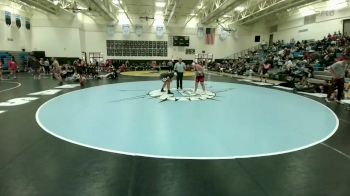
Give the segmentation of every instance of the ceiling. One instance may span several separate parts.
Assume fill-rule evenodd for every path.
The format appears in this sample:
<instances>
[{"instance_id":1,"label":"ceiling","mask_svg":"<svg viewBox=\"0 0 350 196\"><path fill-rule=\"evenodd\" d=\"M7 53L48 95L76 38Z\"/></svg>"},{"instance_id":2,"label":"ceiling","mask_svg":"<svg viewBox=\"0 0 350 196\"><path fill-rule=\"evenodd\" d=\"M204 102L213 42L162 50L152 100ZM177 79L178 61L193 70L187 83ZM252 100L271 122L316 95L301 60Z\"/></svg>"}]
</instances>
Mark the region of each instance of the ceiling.
<instances>
[{"instance_id":1,"label":"ceiling","mask_svg":"<svg viewBox=\"0 0 350 196\"><path fill-rule=\"evenodd\" d=\"M196 17L201 25L208 26L217 25L218 23L233 24L241 25L254 23L262 19L278 13L284 13L299 7L326 1L327 0L10 0L29 6L33 6L37 8L53 14L58 13L62 10L73 13L81 12L92 17L97 20L116 21L120 23L127 22L133 24L139 24L152 23L156 20L159 20L166 25L171 25L176 23L185 25ZM335 2L347 2L349 6L349 0L328 0ZM156 2L163 2L163 7L156 6Z\"/></svg>"}]
</instances>

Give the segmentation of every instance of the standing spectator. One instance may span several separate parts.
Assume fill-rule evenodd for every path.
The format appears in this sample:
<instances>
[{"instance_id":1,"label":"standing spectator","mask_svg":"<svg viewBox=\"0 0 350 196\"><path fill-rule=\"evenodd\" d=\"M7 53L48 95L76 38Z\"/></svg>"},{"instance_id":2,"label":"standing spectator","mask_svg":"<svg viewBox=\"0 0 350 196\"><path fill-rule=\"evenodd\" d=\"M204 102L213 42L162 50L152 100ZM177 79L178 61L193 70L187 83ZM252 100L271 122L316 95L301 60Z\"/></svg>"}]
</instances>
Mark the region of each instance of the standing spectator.
<instances>
[{"instance_id":1,"label":"standing spectator","mask_svg":"<svg viewBox=\"0 0 350 196\"><path fill-rule=\"evenodd\" d=\"M40 79L40 65L38 61L34 55L33 57L33 52L29 57L28 62L29 68L32 69L34 79Z\"/></svg>"},{"instance_id":2,"label":"standing spectator","mask_svg":"<svg viewBox=\"0 0 350 196\"><path fill-rule=\"evenodd\" d=\"M50 72L50 64L48 59L47 58L44 62L44 69L46 74L49 74Z\"/></svg>"},{"instance_id":3,"label":"standing spectator","mask_svg":"<svg viewBox=\"0 0 350 196\"><path fill-rule=\"evenodd\" d=\"M45 64L43 58L40 58L39 62L40 66L40 72L44 72L45 74L45 68L44 70Z\"/></svg>"},{"instance_id":4,"label":"standing spectator","mask_svg":"<svg viewBox=\"0 0 350 196\"><path fill-rule=\"evenodd\" d=\"M177 88L179 91L179 87L182 91L183 89L183 76L185 69L185 63L182 62L182 58L179 58L178 62L175 64L174 69L174 70L177 74Z\"/></svg>"},{"instance_id":5,"label":"standing spectator","mask_svg":"<svg viewBox=\"0 0 350 196\"><path fill-rule=\"evenodd\" d=\"M60 86L61 85L63 84L63 80L61 74L61 68L56 58L51 59L53 60L52 66L53 78L59 81Z\"/></svg>"},{"instance_id":6,"label":"standing spectator","mask_svg":"<svg viewBox=\"0 0 350 196\"><path fill-rule=\"evenodd\" d=\"M86 77L86 64L84 60L79 59L77 62L77 68L76 66L77 71L80 76L79 82L80 80L80 85L83 86L85 85Z\"/></svg>"},{"instance_id":7,"label":"standing spectator","mask_svg":"<svg viewBox=\"0 0 350 196\"><path fill-rule=\"evenodd\" d=\"M332 75L332 83L330 88L329 89L328 94L326 100L328 102L330 102L330 98L335 89L336 87L337 89L336 103L341 103L342 95L343 95L344 87L345 79L344 81L345 75L350 63L350 59L348 58L346 58L341 61L337 62L332 65L331 65L329 69Z\"/></svg>"},{"instance_id":8,"label":"standing spectator","mask_svg":"<svg viewBox=\"0 0 350 196\"><path fill-rule=\"evenodd\" d=\"M18 68L16 62L15 63L15 59L16 58L12 57L12 61L11 59L8 64L9 64L9 68L10 72L13 77L13 79L16 79L16 73Z\"/></svg>"},{"instance_id":9,"label":"standing spectator","mask_svg":"<svg viewBox=\"0 0 350 196\"><path fill-rule=\"evenodd\" d=\"M169 71L173 70L173 63L170 59L167 64L167 65L169 69Z\"/></svg>"},{"instance_id":10,"label":"standing spectator","mask_svg":"<svg viewBox=\"0 0 350 196\"><path fill-rule=\"evenodd\" d=\"M263 77L264 79L265 84L267 81L268 72L271 68L272 66L270 61L268 60L266 61L260 66L259 70L260 78L260 82L262 82Z\"/></svg>"}]
</instances>

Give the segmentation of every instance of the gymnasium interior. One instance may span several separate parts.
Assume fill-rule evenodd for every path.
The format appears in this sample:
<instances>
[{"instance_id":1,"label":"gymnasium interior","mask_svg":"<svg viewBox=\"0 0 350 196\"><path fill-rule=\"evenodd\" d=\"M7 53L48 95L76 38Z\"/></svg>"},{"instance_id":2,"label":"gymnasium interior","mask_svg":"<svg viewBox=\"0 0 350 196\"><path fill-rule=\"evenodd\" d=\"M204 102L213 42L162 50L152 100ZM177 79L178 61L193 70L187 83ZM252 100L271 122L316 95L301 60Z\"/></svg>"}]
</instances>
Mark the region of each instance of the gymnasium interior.
<instances>
[{"instance_id":1,"label":"gymnasium interior","mask_svg":"<svg viewBox=\"0 0 350 196\"><path fill-rule=\"evenodd\" d=\"M211 196L350 196L350 0L0 0L0 196Z\"/></svg>"}]
</instances>

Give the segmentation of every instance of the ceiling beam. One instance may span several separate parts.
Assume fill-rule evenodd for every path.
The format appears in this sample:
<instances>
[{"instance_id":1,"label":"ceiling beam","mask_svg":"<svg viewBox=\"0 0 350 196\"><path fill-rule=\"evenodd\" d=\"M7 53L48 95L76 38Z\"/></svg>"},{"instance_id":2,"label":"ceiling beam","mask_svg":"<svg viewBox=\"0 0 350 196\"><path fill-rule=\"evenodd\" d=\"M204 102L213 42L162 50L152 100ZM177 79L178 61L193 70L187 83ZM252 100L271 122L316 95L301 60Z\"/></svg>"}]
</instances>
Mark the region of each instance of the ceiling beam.
<instances>
[{"instance_id":1,"label":"ceiling beam","mask_svg":"<svg viewBox=\"0 0 350 196\"><path fill-rule=\"evenodd\" d=\"M0 3L0 5L2 5L10 7L13 9L19 10L23 11L26 15L31 16L33 15L32 8L33 10L33 7L19 0L11 0L8 2Z\"/></svg>"},{"instance_id":2,"label":"ceiling beam","mask_svg":"<svg viewBox=\"0 0 350 196\"><path fill-rule=\"evenodd\" d=\"M34 0L19 0L26 4L30 6L34 7L49 13L55 15L57 14L59 9L49 2L45 0L46 1Z\"/></svg>"},{"instance_id":3,"label":"ceiling beam","mask_svg":"<svg viewBox=\"0 0 350 196\"><path fill-rule=\"evenodd\" d=\"M170 15L168 19L167 20L167 26L168 26L175 12L177 4L176 0L174 4L174 5L170 13Z\"/></svg>"},{"instance_id":4,"label":"ceiling beam","mask_svg":"<svg viewBox=\"0 0 350 196\"><path fill-rule=\"evenodd\" d=\"M205 10L207 14L200 20L203 25L207 25L212 23L222 16L231 11L235 8L244 3L247 0L228 0L224 1L220 0L215 0L217 1L211 1L211 4L206 4Z\"/></svg>"},{"instance_id":5,"label":"ceiling beam","mask_svg":"<svg viewBox=\"0 0 350 196\"><path fill-rule=\"evenodd\" d=\"M130 17L128 13L126 4L122 4L124 5L120 4L119 7L121 8L128 19L131 25L133 25L133 22Z\"/></svg>"},{"instance_id":6,"label":"ceiling beam","mask_svg":"<svg viewBox=\"0 0 350 196\"><path fill-rule=\"evenodd\" d=\"M117 16L110 12L109 7L107 8L104 4L104 3L99 0L84 0L84 3L87 5L91 5L89 4L95 5L93 6L97 8L100 10L96 10L97 12L101 14L102 12L102 16L107 20L114 21L118 21Z\"/></svg>"},{"instance_id":7,"label":"ceiling beam","mask_svg":"<svg viewBox=\"0 0 350 196\"><path fill-rule=\"evenodd\" d=\"M245 24L252 23L263 17L282 11L298 6L318 1L319 0L305 0L293 1L285 2L285 0L273 0L269 1L266 1L265 7L261 7L257 10L252 12L248 15L244 17L239 17L235 22L242 25Z\"/></svg>"}]
</instances>

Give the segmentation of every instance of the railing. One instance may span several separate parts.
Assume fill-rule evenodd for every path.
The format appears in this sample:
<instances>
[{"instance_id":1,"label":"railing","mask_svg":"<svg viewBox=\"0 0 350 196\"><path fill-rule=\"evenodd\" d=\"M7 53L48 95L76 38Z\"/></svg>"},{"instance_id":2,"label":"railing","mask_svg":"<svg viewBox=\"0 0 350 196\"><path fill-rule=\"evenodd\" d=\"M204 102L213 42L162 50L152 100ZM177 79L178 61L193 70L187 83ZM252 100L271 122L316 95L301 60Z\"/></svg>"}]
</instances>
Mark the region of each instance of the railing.
<instances>
[{"instance_id":1,"label":"railing","mask_svg":"<svg viewBox=\"0 0 350 196\"><path fill-rule=\"evenodd\" d=\"M261 43L260 45L257 45L247 49L243 50L239 52L237 52L233 54L226 57L224 58L227 59L238 59L239 57L243 57L248 54L249 54L249 52L254 50L258 50L262 48L262 47Z\"/></svg>"}]
</instances>

